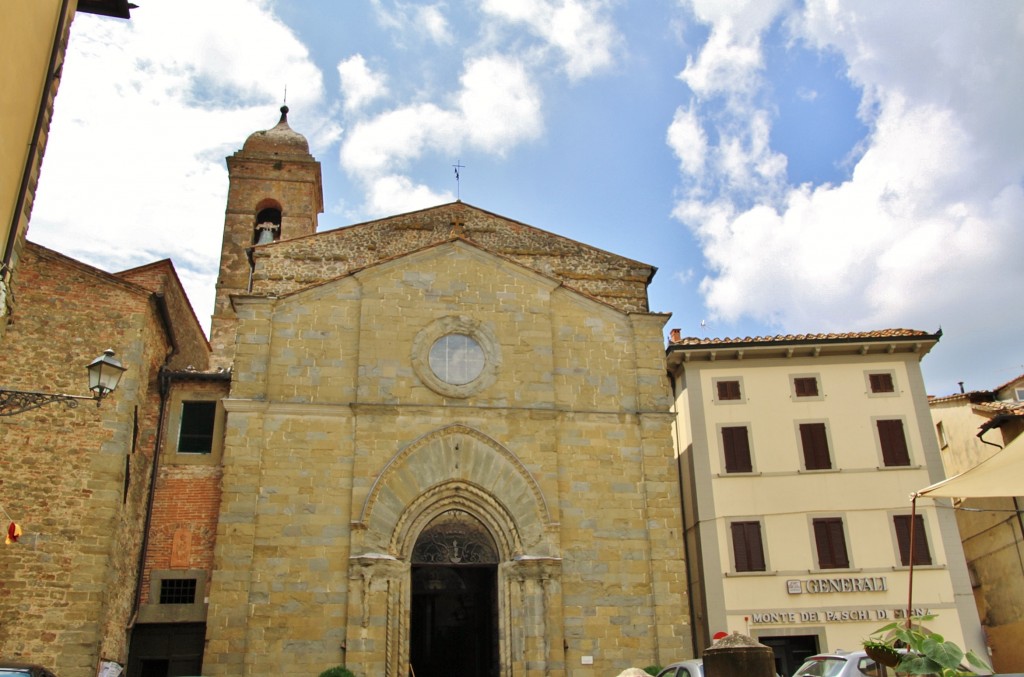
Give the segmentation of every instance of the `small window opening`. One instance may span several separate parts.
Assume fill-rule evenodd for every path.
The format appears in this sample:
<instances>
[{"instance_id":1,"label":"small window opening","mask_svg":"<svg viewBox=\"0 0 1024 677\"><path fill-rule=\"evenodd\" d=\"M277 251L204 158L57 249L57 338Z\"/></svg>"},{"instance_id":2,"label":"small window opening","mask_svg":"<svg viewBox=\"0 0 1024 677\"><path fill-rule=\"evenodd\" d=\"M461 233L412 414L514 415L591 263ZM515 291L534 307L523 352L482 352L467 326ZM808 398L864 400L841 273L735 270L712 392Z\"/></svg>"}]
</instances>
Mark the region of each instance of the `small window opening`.
<instances>
[{"instance_id":1,"label":"small window opening","mask_svg":"<svg viewBox=\"0 0 1024 677\"><path fill-rule=\"evenodd\" d=\"M280 210L275 208L266 208L257 213L253 242L256 244L264 244L279 240L282 216Z\"/></svg>"},{"instance_id":2,"label":"small window opening","mask_svg":"<svg viewBox=\"0 0 1024 677\"><path fill-rule=\"evenodd\" d=\"M740 385L739 381L729 380L717 381L718 400L741 400L741 395Z\"/></svg>"},{"instance_id":3,"label":"small window opening","mask_svg":"<svg viewBox=\"0 0 1024 677\"><path fill-rule=\"evenodd\" d=\"M817 397L819 394L817 377L798 377L794 378L794 389L796 397Z\"/></svg>"},{"instance_id":4,"label":"small window opening","mask_svg":"<svg viewBox=\"0 0 1024 677\"><path fill-rule=\"evenodd\" d=\"M211 453L213 445L213 436L216 412L216 401L211 401L182 402L182 409L178 445L178 453L186 453L207 454Z\"/></svg>"},{"instance_id":5,"label":"small window opening","mask_svg":"<svg viewBox=\"0 0 1024 677\"><path fill-rule=\"evenodd\" d=\"M892 373L882 372L880 373L873 373L869 374L869 379L870 389L872 393L892 393L895 391Z\"/></svg>"},{"instance_id":6,"label":"small window opening","mask_svg":"<svg viewBox=\"0 0 1024 677\"><path fill-rule=\"evenodd\" d=\"M159 604L194 604L196 599L197 581L193 577L192 579L165 579L161 581Z\"/></svg>"}]
</instances>

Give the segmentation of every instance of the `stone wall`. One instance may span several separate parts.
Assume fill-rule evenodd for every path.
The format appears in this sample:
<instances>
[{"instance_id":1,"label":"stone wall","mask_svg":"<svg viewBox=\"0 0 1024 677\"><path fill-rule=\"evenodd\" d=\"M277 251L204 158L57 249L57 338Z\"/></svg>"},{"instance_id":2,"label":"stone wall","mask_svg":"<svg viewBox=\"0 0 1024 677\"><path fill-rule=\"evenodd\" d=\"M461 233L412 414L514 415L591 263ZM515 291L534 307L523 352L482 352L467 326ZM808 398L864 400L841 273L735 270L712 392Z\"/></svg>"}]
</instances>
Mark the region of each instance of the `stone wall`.
<instances>
[{"instance_id":1,"label":"stone wall","mask_svg":"<svg viewBox=\"0 0 1024 677\"><path fill-rule=\"evenodd\" d=\"M454 236L464 237L492 253L509 259L520 265L551 277L572 288L599 299L625 312L647 312L646 287L654 273L653 267L606 252L458 202L257 248L253 252L256 264L252 292L280 294L338 277L394 257L448 240Z\"/></svg>"},{"instance_id":2,"label":"stone wall","mask_svg":"<svg viewBox=\"0 0 1024 677\"><path fill-rule=\"evenodd\" d=\"M0 501L25 532L18 544L0 548L0 656L48 665L63 677L92 677L101 658L123 662L126 658L126 631L133 609L146 502L159 413L158 371L170 348L149 291L29 243L19 273L22 284L17 320L11 326L0 355L0 381L5 387L77 394L87 394L86 364L110 346L127 368L119 388L98 407L86 400L73 410L54 404L0 420ZM54 313L55 300L62 311Z\"/></svg>"},{"instance_id":3,"label":"stone wall","mask_svg":"<svg viewBox=\"0 0 1024 677\"><path fill-rule=\"evenodd\" d=\"M408 667L409 556L417 534L440 509L462 509L486 523L503 551L498 576L503 674L542 675L609 674L639 662L665 663L690 654L678 490L661 335L664 316L625 312L571 290L549 275L459 240L380 262L346 277L280 298L237 297L238 333L225 436L222 505L216 543L204 675L312 674L343 661L359 675L405 675ZM481 341L494 377L451 394L424 377L424 354L436 333L454 325Z\"/></svg>"}]
</instances>

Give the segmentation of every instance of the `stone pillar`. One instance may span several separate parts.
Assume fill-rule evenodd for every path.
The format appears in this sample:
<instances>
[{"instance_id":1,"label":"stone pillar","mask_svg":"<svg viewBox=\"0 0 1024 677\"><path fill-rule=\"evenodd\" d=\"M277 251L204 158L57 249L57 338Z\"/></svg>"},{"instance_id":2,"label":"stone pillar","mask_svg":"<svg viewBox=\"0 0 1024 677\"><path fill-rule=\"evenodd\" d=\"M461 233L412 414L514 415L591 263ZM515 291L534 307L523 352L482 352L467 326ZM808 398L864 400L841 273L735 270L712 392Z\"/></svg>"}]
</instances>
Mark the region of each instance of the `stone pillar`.
<instances>
[{"instance_id":1,"label":"stone pillar","mask_svg":"<svg viewBox=\"0 0 1024 677\"><path fill-rule=\"evenodd\" d=\"M345 666L358 675L378 675L382 677L403 677L408 674L408 612L410 604L410 567L408 563L383 555L364 555L350 558L348 612L345 652Z\"/></svg>"},{"instance_id":2,"label":"stone pillar","mask_svg":"<svg viewBox=\"0 0 1024 677\"><path fill-rule=\"evenodd\" d=\"M745 635L736 632L716 642L704 652L703 656L705 677L775 677L774 655L772 649Z\"/></svg>"},{"instance_id":3,"label":"stone pillar","mask_svg":"<svg viewBox=\"0 0 1024 677\"><path fill-rule=\"evenodd\" d=\"M545 557L541 558L523 558L500 564L501 595L500 606L500 650L503 675L543 676L548 677L565 674L561 593L561 559Z\"/></svg>"}]
</instances>

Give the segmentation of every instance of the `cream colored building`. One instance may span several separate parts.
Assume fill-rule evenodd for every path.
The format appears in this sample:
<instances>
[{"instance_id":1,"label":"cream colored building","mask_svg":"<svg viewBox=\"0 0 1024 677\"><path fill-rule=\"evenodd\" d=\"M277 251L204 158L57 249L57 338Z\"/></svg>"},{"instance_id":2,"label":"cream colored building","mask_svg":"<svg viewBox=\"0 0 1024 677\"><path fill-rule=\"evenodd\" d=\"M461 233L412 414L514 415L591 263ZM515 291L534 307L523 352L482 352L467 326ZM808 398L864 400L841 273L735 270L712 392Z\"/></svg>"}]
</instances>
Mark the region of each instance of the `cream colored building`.
<instances>
[{"instance_id":1,"label":"cream colored building","mask_svg":"<svg viewBox=\"0 0 1024 677\"><path fill-rule=\"evenodd\" d=\"M7 0L3 3L0 24L0 83L4 84L0 97L0 216L0 309L0 339L5 334L8 317L14 304L13 277L24 242L44 151L56 93L59 85L70 25L76 11L126 18L134 6L125 0Z\"/></svg>"},{"instance_id":2,"label":"cream colored building","mask_svg":"<svg viewBox=\"0 0 1024 677\"><path fill-rule=\"evenodd\" d=\"M212 337L215 364L230 371L230 382L218 380L219 371L172 374L145 570L147 585L132 646L128 677L201 656L202 675L312 675L341 663L361 677L538 676L595 677L692 656L686 598L678 471L672 444L671 396L665 372L663 326L668 316L648 310L647 290L654 268L459 202L324 232L315 232L323 202L319 167L304 138L289 127L285 110L276 128L254 133L228 161L230 183ZM208 413L206 434L197 434L202 410Z\"/></svg>"},{"instance_id":3,"label":"cream colored building","mask_svg":"<svg viewBox=\"0 0 1024 677\"><path fill-rule=\"evenodd\" d=\"M967 498L957 501L956 517L974 591L977 608L991 652L991 663L998 672L1024 672L1024 530L1021 515L1024 499L1021 495L994 498ZM929 404L947 476L957 475L985 461L1024 432L1024 374L991 390L973 391L930 399Z\"/></svg>"},{"instance_id":4,"label":"cream colored building","mask_svg":"<svg viewBox=\"0 0 1024 677\"><path fill-rule=\"evenodd\" d=\"M684 339L674 331L668 349L669 370L674 382L691 592L696 648L708 648L714 633L738 631L774 648L780 674L791 674L806 655L825 650L854 650L878 627L905 616L908 605L911 512L910 493L943 478L919 363L940 335L900 329L865 333L787 336L753 339ZM929 625L950 639L981 652L984 646L953 514L930 505L920 507L915 525L912 613L939 614Z\"/></svg>"}]
</instances>

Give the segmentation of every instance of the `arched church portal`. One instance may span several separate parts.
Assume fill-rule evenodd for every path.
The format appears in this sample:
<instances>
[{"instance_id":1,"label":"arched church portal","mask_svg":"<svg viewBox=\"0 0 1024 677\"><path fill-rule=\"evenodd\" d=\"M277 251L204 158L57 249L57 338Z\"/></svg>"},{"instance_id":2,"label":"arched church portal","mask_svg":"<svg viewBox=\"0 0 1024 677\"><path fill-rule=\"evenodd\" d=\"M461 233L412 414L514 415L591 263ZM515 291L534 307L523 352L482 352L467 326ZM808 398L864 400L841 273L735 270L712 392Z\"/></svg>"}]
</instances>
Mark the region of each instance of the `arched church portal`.
<instances>
[{"instance_id":1,"label":"arched church portal","mask_svg":"<svg viewBox=\"0 0 1024 677\"><path fill-rule=\"evenodd\" d=\"M483 677L497 677L499 673L498 567L499 555L495 540L482 522L463 510L451 509L435 517L418 536L412 553L410 625L410 663L417 677L448 677L452 675L471 675Z\"/></svg>"}]
</instances>

